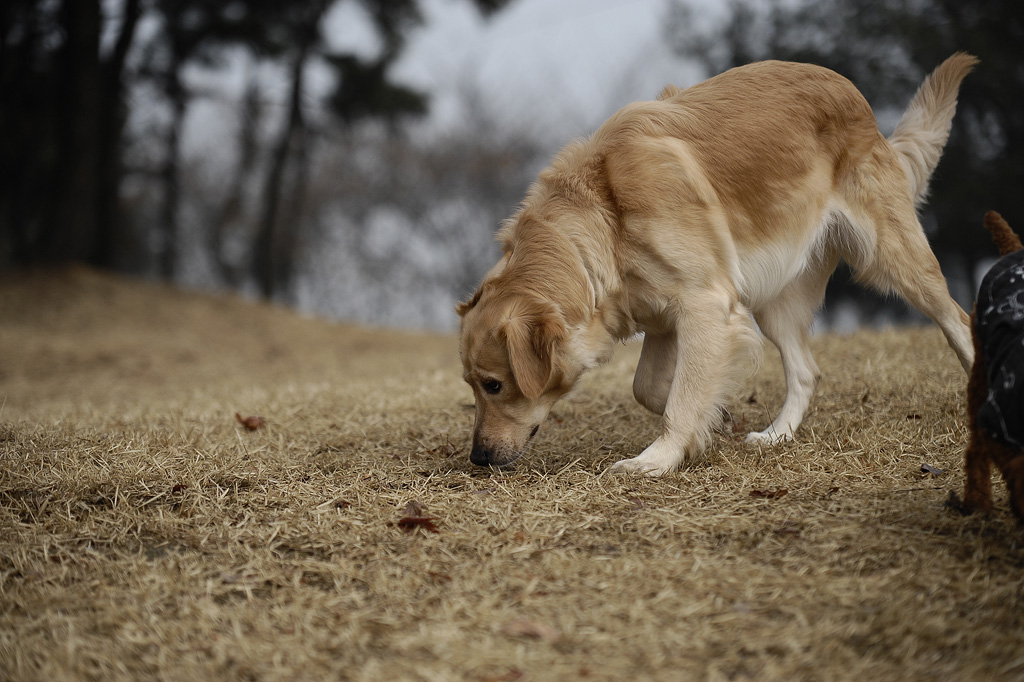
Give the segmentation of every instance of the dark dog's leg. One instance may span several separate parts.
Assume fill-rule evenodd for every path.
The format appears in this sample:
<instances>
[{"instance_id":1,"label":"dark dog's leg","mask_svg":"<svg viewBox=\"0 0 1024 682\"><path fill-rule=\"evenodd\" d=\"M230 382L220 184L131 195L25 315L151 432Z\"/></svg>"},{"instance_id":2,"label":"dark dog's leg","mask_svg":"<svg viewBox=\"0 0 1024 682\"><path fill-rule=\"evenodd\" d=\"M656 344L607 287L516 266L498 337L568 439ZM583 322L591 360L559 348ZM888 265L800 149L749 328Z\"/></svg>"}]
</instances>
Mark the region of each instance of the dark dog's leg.
<instances>
[{"instance_id":1,"label":"dark dog's leg","mask_svg":"<svg viewBox=\"0 0 1024 682\"><path fill-rule=\"evenodd\" d=\"M966 481L963 502L960 509L966 513L978 512L987 513L991 510L991 461L988 448L996 445L989 439L981 437L976 432L971 434L971 439L965 454Z\"/></svg>"},{"instance_id":2,"label":"dark dog's leg","mask_svg":"<svg viewBox=\"0 0 1024 682\"><path fill-rule=\"evenodd\" d=\"M976 310L972 310L970 319L975 357L969 375L967 391L967 405L970 439L965 454L966 481L963 501L960 506L960 510L965 513L980 511L988 514L991 508L991 449L998 445L981 431L977 422L977 415L988 394L987 369L981 351L976 326Z\"/></svg>"},{"instance_id":3,"label":"dark dog's leg","mask_svg":"<svg viewBox=\"0 0 1024 682\"><path fill-rule=\"evenodd\" d=\"M1010 451L1007 447L1005 455L1011 457L1002 468L1003 476L1009 490L1010 506L1018 521L1024 523L1024 455L1017 451Z\"/></svg>"}]
</instances>

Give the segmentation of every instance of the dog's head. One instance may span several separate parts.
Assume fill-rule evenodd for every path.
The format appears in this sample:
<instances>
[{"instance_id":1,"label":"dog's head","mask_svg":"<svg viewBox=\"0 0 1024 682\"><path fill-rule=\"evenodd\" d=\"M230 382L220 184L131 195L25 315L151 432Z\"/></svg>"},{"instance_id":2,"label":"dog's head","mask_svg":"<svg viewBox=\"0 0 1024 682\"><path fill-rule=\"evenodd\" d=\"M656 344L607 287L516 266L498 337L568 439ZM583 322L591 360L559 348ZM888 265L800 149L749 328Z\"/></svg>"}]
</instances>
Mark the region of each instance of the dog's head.
<instances>
[{"instance_id":1,"label":"dog's head","mask_svg":"<svg viewBox=\"0 0 1024 682\"><path fill-rule=\"evenodd\" d=\"M510 291L495 280L486 280L471 300L459 305L457 310L461 317L460 350L465 379L475 394L476 412L471 460L475 465L508 466L521 455L555 402L569 391L583 370L581 364L572 358L566 321L554 304L522 291Z\"/></svg>"}]
</instances>

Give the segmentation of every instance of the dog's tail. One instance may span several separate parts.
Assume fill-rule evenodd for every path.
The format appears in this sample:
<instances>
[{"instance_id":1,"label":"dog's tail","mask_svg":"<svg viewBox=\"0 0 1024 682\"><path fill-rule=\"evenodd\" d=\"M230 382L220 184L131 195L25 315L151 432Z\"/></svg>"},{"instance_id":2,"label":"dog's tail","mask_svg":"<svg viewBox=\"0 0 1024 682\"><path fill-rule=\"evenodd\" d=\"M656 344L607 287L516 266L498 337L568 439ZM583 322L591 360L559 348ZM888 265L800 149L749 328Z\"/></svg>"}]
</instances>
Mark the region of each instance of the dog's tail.
<instances>
[{"instance_id":1,"label":"dog's tail","mask_svg":"<svg viewBox=\"0 0 1024 682\"><path fill-rule=\"evenodd\" d=\"M937 165L948 138L956 106L960 83L979 61L975 56L962 52L957 52L937 67L923 82L889 138L889 142L898 152L908 178L914 203L920 205L926 196L930 177Z\"/></svg>"},{"instance_id":2,"label":"dog's tail","mask_svg":"<svg viewBox=\"0 0 1024 682\"><path fill-rule=\"evenodd\" d=\"M1000 214L994 211L988 211L984 218L984 224L986 228L992 235L994 241L999 249L1001 257L1024 248L1018 236L1007 223Z\"/></svg>"}]
</instances>

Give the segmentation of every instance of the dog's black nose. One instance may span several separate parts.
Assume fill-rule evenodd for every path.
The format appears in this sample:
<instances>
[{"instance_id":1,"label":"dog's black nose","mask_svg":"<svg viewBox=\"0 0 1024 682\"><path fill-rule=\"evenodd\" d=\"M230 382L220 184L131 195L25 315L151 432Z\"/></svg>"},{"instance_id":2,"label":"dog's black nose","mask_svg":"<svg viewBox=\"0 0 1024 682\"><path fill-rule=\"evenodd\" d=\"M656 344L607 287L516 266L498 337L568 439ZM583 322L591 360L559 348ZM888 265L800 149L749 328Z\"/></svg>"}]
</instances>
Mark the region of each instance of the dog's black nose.
<instances>
[{"instance_id":1,"label":"dog's black nose","mask_svg":"<svg viewBox=\"0 0 1024 682\"><path fill-rule=\"evenodd\" d=\"M474 464L480 466L490 466L491 455L490 451L485 447L479 444L474 444L470 456L470 461Z\"/></svg>"}]
</instances>

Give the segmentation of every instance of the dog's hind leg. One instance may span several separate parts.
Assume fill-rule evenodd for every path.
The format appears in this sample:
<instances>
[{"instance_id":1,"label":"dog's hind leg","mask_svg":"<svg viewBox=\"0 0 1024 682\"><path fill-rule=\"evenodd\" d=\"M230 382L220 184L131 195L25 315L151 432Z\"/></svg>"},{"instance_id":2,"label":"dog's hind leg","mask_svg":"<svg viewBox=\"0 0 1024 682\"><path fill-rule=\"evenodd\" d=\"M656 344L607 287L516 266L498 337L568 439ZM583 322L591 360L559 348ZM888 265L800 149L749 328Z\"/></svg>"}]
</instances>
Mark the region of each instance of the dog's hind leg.
<instances>
[{"instance_id":1,"label":"dog's hind leg","mask_svg":"<svg viewBox=\"0 0 1024 682\"><path fill-rule=\"evenodd\" d=\"M974 431L965 453L965 469L966 477L963 500L961 506L962 511L966 513L975 512L988 513L992 507L991 492L991 460L988 447L998 447L998 445Z\"/></svg>"},{"instance_id":2,"label":"dog's hind leg","mask_svg":"<svg viewBox=\"0 0 1024 682\"><path fill-rule=\"evenodd\" d=\"M753 313L762 333L778 347L782 361L786 384L786 396L784 404L772 424L762 431L748 434L746 442L776 442L792 439L795 431L802 421L820 379L820 372L811 352L809 344L810 329L815 311L820 307L828 280L837 265L838 255L830 252L819 257L795 280L782 291L777 298Z\"/></svg>"},{"instance_id":3,"label":"dog's hind leg","mask_svg":"<svg viewBox=\"0 0 1024 682\"><path fill-rule=\"evenodd\" d=\"M892 291L933 320L940 328L966 371L970 371L974 356L968 316L951 297L939 264L928 243L909 198L890 192L865 206L863 211L851 212L849 216L857 231L868 225L874 228L875 241L873 252L869 254L860 253L848 258L858 280L886 293Z\"/></svg>"},{"instance_id":4,"label":"dog's hind leg","mask_svg":"<svg viewBox=\"0 0 1024 682\"><path fill-rule=\"evenodd\" d=\"M969 373L967 392L967 412L970 437L965 453L965 469L966 477L963 500L953 506L963 513L982 512L987 513L991 508L991 469L993 452L999 452L999 445L981 429L978 423L978 411L986 400L989 392L986 363L980 352L980 341L975 333L972 337L973 347L977 357ZM976 309L971 315L971 323L973 328L976 318Z\"/></svg>"},{"instance_id":5,"label":"dog's hind leg","mask_svg":"<svg viewBox=\"0 0 1024 682\"><path fill-rule=\"evenodd\" d=\"M1011 459L1005 463L1002 473L1008 488L1011 508L1018 521L1024 523L1024 454L1016 451L1010 454Z\"/></svg>"}]
</instances>

